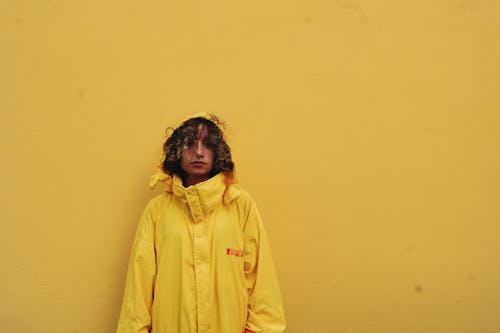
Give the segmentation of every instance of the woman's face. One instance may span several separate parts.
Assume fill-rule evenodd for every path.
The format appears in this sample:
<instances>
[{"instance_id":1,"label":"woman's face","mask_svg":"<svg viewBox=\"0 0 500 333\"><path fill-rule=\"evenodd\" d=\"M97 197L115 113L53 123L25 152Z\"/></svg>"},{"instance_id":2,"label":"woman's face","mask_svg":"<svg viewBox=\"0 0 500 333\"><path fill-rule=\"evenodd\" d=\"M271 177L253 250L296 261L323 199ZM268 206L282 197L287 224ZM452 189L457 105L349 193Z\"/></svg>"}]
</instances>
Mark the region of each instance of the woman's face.
<instances>
[{"instance_id":1,"label":"woman's face","mask_svg":"<svg viewBox=\"0 0 500 333\"><path fill-rule=\"evenodd\" d=\"M208 131L205 125L201 124L198 127L199 139L188 146L184 146L181 153L180 166L183 171L187 174L184 185L187 187L204 181L210 178L210 173L212 172L214 160L214 154L212 148L207 145L206 140L208 135Z\"/></svg>"}]
</instances>

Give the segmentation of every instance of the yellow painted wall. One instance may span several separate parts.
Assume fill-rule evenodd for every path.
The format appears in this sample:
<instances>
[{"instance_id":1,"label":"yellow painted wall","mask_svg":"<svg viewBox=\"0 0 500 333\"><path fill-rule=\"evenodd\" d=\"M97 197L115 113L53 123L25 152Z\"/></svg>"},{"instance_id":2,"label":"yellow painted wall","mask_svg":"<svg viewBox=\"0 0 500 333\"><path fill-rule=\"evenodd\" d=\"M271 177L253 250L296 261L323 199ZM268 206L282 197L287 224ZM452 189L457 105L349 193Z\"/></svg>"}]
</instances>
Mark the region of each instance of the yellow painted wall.
<instances>
[{"instance_id":1,"label":"yellow painted wall","mask_svg":"<svg viewBox=\"0 0 500 333\"><path fill-rule=\"evenodd\" d=\"M285 300L290 333L498 333L500 326L500 1L491 1L228 1L61 1L0 1L0 264L0 332L47 333L106 333L114 331L121 301L129 252L138 218L146 202L158 192L149 192L147 185L162 146L164 128L195 112L206 111L219 114L229 122L240 181L258 202L268 229Z\"/></svg>"}]
</instances>

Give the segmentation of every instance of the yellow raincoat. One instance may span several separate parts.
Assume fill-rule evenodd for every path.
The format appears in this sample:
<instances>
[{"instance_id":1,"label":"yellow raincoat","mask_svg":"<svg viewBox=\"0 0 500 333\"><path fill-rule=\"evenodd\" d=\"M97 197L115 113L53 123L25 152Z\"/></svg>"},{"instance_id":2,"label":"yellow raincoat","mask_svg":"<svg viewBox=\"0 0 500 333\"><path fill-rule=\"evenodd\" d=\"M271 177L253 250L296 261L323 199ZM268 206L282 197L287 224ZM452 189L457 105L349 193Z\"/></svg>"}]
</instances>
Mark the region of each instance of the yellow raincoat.
<instances>
[{"instance_id":1,"label":"yellow raincoat","mask_svg":"<svg viewBox=\"0 0 500 333\"><path fill-rule=\"evenodd\" d=\"M248 193L235 184L227 185L224 173L220 173L208 180L185 188L179 176L166 179L166 191L152 199L145 208L139 222L130 258L123 302L116 333L241 333L246 329L259 333L276 333L285 331L285 320L281 295L265 230L255 203Z\"/></svg>"}]
</instances>

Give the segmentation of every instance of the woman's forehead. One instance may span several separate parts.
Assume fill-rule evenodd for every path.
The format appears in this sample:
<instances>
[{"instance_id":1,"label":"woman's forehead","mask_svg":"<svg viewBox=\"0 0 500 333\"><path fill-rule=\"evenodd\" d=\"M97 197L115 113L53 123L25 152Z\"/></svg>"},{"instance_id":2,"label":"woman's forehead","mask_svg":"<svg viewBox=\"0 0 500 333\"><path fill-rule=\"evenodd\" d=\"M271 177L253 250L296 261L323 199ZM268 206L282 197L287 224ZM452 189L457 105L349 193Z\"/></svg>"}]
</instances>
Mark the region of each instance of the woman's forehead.
<instances>
[{"instance_id":1,"label":"woman's forehead","mask_svg":"<svg viewBox=\"0 0 500 333\"><path fill-rule=\"evenodd\" d=\"M184 137L184 140L201 139L203 139L211 136L210 134L209 128L206 124L202 123L196 123L198 124L193 124L187 127L182 130L182 137Z\"/></svg>"}]
</instances>

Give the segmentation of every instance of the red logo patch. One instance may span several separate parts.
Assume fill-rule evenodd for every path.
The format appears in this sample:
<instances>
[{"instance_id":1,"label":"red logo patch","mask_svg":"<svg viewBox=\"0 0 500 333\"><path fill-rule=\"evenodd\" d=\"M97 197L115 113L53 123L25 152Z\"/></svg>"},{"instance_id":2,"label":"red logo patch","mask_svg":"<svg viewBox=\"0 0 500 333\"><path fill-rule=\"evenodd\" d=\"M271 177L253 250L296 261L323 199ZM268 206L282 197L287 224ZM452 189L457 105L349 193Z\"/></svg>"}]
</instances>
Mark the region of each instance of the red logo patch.
<instances>
[{"instance_id":1,"label":"red logo patch","mask_svg":"<svg viewBox=\"0 0 500 333\"><path fill-rule=\"evenodd\" d=\"M235 256L238 257L243 257L244 255L243 256L243 251L235 250L236 249L227 248L226 250L226 254L229 255Z\"/></svg>"}]
</instances>

